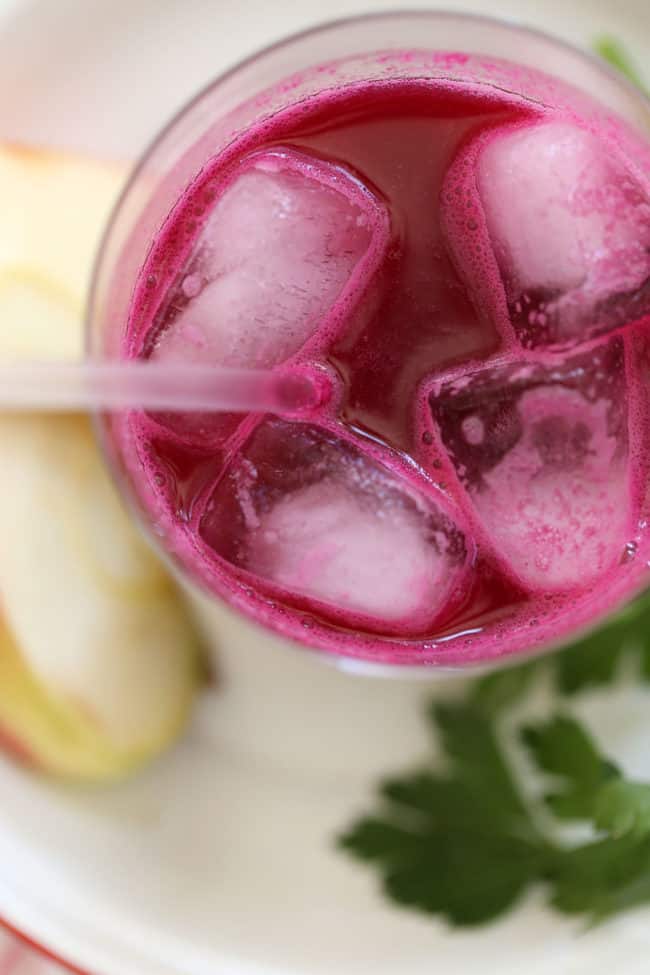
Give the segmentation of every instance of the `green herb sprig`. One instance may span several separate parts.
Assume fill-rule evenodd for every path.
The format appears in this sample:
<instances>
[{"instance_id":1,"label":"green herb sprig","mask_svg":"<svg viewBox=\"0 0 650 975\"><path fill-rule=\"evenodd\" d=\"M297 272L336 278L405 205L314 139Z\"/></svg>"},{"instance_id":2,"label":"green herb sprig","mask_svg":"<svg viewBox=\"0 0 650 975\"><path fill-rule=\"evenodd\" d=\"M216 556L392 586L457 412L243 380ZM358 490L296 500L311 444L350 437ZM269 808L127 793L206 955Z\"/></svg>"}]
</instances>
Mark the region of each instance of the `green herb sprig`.
<instances>
[{"instance_id":1,"label":"green herb sprig","mask_svg":"<svg viewBox=\"0 0 650 975\"><path fill-rule=\"evenodd\" d=\"M513 906L529 888L543 886L551 906L565 914L582 916L589 924L600 922L620 911L650 901L650 784L632 781L600 750L589 733L577 720L561 710L545 722L522 725L505 748L503 718L508 709L484 707L479 682L462 701L432 705L427 715L432 731L444 751L444 762L383 782L375 811L356 822L340 839L341 848L377 869L387 896L397 904L444 917L455 926L473 926L493 921ZM590 828L585 842L570 842L562 828L568 823L581 823ZM513 760L513 748L525 754L528 763L527 789L522 788L521 757Z\"/></svg>"},{"instance_id":2,"label":"green herb sprig","mask_svg":"<svg viewBox=\"0 0 650 975\"><path fill-rule=\"evenodd\" d=\"M597 38L594 44L594 48L597 54L624 75L634 84L645 91L645 87L637 70L630 56L623 45L614 38L606 35Z\"/></svg>"}]
</instances>

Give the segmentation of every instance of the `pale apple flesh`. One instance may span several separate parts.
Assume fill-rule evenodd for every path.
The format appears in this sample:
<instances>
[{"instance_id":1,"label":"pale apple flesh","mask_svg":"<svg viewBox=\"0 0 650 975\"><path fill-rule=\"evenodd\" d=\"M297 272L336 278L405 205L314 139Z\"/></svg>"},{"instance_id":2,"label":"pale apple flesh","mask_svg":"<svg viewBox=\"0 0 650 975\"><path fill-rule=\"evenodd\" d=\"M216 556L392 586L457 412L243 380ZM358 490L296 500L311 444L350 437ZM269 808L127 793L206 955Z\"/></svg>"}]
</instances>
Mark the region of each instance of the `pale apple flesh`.
<instances>
[{"instance_id":1,"label":"pale apple flesh","mask_svg":"<svg viewBox=\"0 0 650 975\"><path fill-rule=\"evenodd\" d=\"M181 731L200 681L200 660L194 626L181 597L125 512L105 468L85 418L0 415L0 746L17 758L44 771L69 778L104 779L125 774L165 748ZM124 175L118 168L62 155L0 148L0 360L71 359L83 355L82 309L97 242Z\"/></svg>"}]
</instances>

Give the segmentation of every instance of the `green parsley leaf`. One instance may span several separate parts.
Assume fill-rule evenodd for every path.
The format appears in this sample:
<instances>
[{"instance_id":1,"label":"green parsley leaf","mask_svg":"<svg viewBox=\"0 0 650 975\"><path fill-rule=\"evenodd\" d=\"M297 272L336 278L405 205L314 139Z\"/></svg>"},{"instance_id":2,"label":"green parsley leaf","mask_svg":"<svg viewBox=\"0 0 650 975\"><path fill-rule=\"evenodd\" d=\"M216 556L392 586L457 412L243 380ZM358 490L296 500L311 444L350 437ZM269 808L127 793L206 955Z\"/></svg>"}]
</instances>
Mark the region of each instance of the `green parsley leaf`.
<instances>
[{"instance_id":1,"label":"green parsley leaf","mask_svg":"<svg viewBox=\"0 0 650 975\"><path fill-rule=\"evenodd\" d=\"M384 876L384 890L396 903L428 913L441 915L457 926L473 926L487 923L502 914L514 904L538 873L540 857L536 848L523 840L494 833L477 834L451 830L446 833L431 833L421 844L417 858L388 869Z\"/></svg>"},{"instance_id":2,"label":"green parsley leaf","mask_svg":"<svg viewBox=\"0 0 650 975\"><path fill-rule=\"evenodd\" d=\"M589 733L574 719L565 715L521 729L517 740L524 744L536 774L536 793L541 796L550 776L556 789L543 800L555 819L553 827L540 828L547 819L538 800L525 798L516 770L522 767L518 760L511 761L501 742L503 729L473 689L465 701L432 705L428 719L445 752L442 768L430 767L384 782L379 789L378 808L347 831L339 841L341 848L378 870L386 896L401 906L444 917L455 926L474 926L492 921L507 911L533 886L546 886L551 906L559 911L595 923L629 907L650 902L650 786L624 780L615 765L602 755ZM566 843L560 827L566 820L581 820L592 827L592 838L580 845Z\"/></svg>"},{"instance_id":3,"label":"green parsley leaf","mask_svg":"<svg viewBox=\"0 0 650 975\"><path fill-rule=\"evenodd\" d=\"M592 688L611 684L621 671L629 644L631 625L627 620L615 621L558 653L551 661L554 671L554 678L558 689L562 694L571 695L580 693Z\"/></svg>"},{"instance_id":4,"label":"green parsley leaf","mask_svg":"<svg viewBox=\"0 0 650 975\"><path fill-rule=\"evenodd\" d=\"M628 834L650 836L650 785L615 778L599 791L595 808L594 819L597 829L608 832L616 838Z\"/></svg>"},{"instance_id":5,"label":"green parsley leaf","mask_svg":"<svg viewBox=\"0 0 650 975\"><path fill-rule=\"evenodd\" d=\"M362 819L340 839L341 848L358 858L374 864L380 870L385 891L394 902L432 914L440 914L457 926L484 924L507 910L536 878L547 859L546 841L541 837L516 786L503 755L490 719L480 709L461 703L432 706L429 715L433 728L441 738L447 757L447 768L440 773L428 769L386 782L380 788L381 809L378 814Z\"/></svg>"},{"instance_id":6,"label":"green parsley leaf","mask_svg":"<svg viewBox=\"0 0 650 975\"><path fill-rule=\"evenodd\" d=\"M430 719L450 760L452 773L451 781L464 790L467 797L479 804L483 822L492 821L495 828L501 825L515 826L523 833L531 833L527 810L516 786L497 740L495 729L489 719L479 710L463 703L438 703L431 706Z\"/></svg>"},{"instance_id":7,"label":"green parsley leaf","mask_svg":"<svg viewBox=\"0 0 650 975\"><path fill-rule=\"evenodd\" d=\"M634 84L643 90L644 86L638 71L634 66L624 46L617 40L609 36L602 36L595 41L594 46L597 53L611 65L624 75Z\"/></svg>"},{"instance_id":8,"label":"green parsley leaf","mask_svg":"<svg viewBox=\"0 0 650 975\"><path fill-rule=\"evenodd\" d=\"M554 670L556 686L561 693L570 695L582 692L590 688L609 685L619 676L626 660L635 661L644 679L650 680L650 600L645 595L627 606L598 630L590 634L548 659Z\"/></svg>"},{"instance_id":9,"label":"green parsley leaf","mask_svg":"<svg viewBox=\"0 0 650 975\"><path fill-rule=\"evenodd\" d=\"M525 727L521 733L522 740L528 748L540 770L553 775L558 782L558 790L545 795L545 801L559 819L566 820L589 819L594 811L594 803L603 785L620 774L615 766L601 756L589 734L571 717L558 715L545 724Z\"/></svg>"},{"instance_id":10,"label":"green parsley leaf","mask_svg":"<svg viewBox=\"0 0 650 975\"><path fill-rule=\"evenodd\" d=\"M552 886L551 905L560 912L571 915L581 915L592 924L599 923L620 912L650 902L650 840L648 836L637 838L629 834L618 838L607 838L586 844L564 852L552 865L548 876Z\"/></svg>"},{"instance_id":11,"label":"green parsley leaf","mask_svg":"<svg viewBox=\"0 0 650 975\"><path fill-rule=\"evenodd\" d=\"M523 698L534 682L539 673L548 666L545 658L536 658L522 664L505 667L474 681L470 691L470 700L474 706L488 714L493 716L497 714Z\"/></svg>"},{"instance_id":12,"label":"green parsley leaf","mask_svg":"<svg viewBox=\"0 0 650 975\"><path fill-rule=\"evenodd\" d=\"M358 822L340 841L341 847L350 851L358 858L369 862L373 861L398 864L417 855L422 835L416 830L395 825L380 818L366 817Z\"/></svg>"}]
</instances>

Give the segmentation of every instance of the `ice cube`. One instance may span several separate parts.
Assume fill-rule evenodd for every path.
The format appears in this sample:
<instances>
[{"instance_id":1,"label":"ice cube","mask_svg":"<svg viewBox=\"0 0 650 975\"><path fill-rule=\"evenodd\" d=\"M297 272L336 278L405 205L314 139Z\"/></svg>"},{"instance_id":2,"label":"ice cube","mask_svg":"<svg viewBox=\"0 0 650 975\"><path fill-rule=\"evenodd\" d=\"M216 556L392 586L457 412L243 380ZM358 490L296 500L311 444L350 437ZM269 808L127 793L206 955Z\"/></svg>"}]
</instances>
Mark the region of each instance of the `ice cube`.
<instances>
[{"instance_id":1,"label":"ice cube","mask_svg":"<svg viewBox=\"0 0 650 975\"><path fill-rule=\"evenodd\" d=\"M632 530L633 514L628 469L627 405L621 341L615 339L585 355L568 359L554 367L528 363L486 371L461 384L444 386L431 397L432 410L445 445L495 555L518 581L531 590L563 591L588 586L620 560Z\"/></svg>"},{"instance_id":2,"label":"ice cube","mask_svg":"<svg viewBox=\"0 0 650 975\"><path fill-rule=\"evenodd\" d=\"M496 133L479 156L477 179L489 232L505 285L514 326L527 346L571 344L650 314L650 201L643 187L622 160L611 149L585 130L560 121L529 125Z\"/></svg>"},{"instance_id":3,"label":"ice cube","mask_svg":"<svg viewBox=\"0 0 650 975\"><path fill-rule=\"evenodd\" d=\"M176 293L170 297L171 316L156 344L155 358L209 362L232 366L269 367L284 361L297 352L328 319L344 299L369 273L388 223L384 208L359 183L338 166L317 162L292 151L256 154L218 199Z\"/></svg>"},{"instance_id":4,"label":"ice cube","mask_svg":"<svg viewBox=\"0 0 650 975\"><path fill-rule=\"evenodd\" d=\"M271 421L259 428L240 461L216 490L201 526L201 535L217 553L285 592L287 600L313 600L319 614L376 632L397 632L404 635L423 633L458 604L464 595L474 546L444 497L430 498L348 444L312 426Z\"/></svg>"}]
</instances>

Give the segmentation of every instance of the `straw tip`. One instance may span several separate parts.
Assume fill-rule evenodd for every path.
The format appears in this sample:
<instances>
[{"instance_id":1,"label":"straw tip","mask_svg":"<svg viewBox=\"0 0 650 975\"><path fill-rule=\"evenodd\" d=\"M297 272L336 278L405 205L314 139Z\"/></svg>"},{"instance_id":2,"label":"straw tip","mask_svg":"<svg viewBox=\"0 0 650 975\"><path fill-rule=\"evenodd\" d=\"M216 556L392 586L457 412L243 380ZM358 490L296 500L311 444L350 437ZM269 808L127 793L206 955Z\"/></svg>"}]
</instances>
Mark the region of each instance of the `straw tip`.
<instances>
[{"instance_id":1,"label":"straw tip","mask_svg":"<svg viewBox=\"0 0 650 975\"><path fill-rule=\"evenodd\" d=\"M282 375L278 389L284 409L291 413L302 413L311 411L323 405L331 396L331 384L326 376L316 375L309 373L291 373Z\"/></svg>"}]
</instances>

